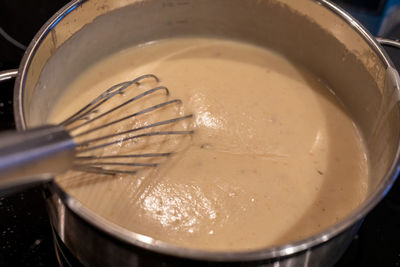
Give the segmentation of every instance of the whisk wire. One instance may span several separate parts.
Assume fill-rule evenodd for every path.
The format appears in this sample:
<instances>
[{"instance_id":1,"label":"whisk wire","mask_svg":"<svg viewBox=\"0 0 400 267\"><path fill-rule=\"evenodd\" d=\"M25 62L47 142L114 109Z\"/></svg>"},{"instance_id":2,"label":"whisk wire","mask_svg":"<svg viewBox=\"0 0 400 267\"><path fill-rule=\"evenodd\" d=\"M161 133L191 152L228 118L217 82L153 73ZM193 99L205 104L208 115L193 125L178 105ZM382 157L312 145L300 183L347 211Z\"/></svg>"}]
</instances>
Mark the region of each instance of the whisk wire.
<instances>
[{"instance_id":1,"label":"whisk wire","mask_svg":"<svg viewBox=\"0 0 400 267\"><path fill-rule=\"evenodd\" d=\"M144 158L163 157L167 157L173 154L173 152L168 152L164 153L154 153L136 154L116 155L104 155L100 157L98 156L79 156L75 157L75 159L84 161L85 160L107 159L111 159L128 158Z\"/></svg>"},{"instance_id":2,"label":"whisk wire","mask_svg":"<svg viewBox=\"0 0 400 267\"><path fill-rule=\"evenodd\" d=\"M133 84L139 85L141 80L148 78L153 78L157 82L159 82L159 78L152 74L146 74L134 79L130 81L122 82L111 87L97 97L88 104L82 108L77 112L59 124L66 126L71 124L76 121L81 119L89 114L93 111L98 107L111 98L116 95L123 93L124 90Z\"/></svg>"},{"instance_id":3,"label":"whisk wire","mask_svg":"<svg viewBox=\"0 0 400 267\"><path fill-rule=\"evenodd\" d=\"M142 110L140 111L124 117L105 124L88 130L83 132L76 135L76 137L82 136L90 133L107 127L123 121L129 119L143 114L148 113L155 110L171 104L177 103L181 103L181 100L175 99L176 100L172 100L159 104L153 106Z\"/></svg>"},{"instance_id":4,"label":"whisk wire","mask_svg":"<svg viewBox=\"0 0 400 267\"><path fill-rule=\"evenodd\" d=\"M78 167L82 167L97 166L103 166L101 165L108 166L120 166L139 167L156 167L160 164L156 163L133 163L115 162L92 162L94 163L81 164L77 164L74 166Z\"/></svg>"},{"instance_id":5,"label":"whisk wire","mask_svg":"<svg viewBox=\"0 0 400 267\"><path fill-rule=\"evenodd\" d=\"M152 167L156 167L161 163L153 162L153 159L167 157L175 152L145 153L131 153L123 155L95 155L88 153L97 150L113 145L120 145L124 142L136 139L154 136L185 135L194 134L193 130L185 130L165 131L159 130L146 132L134 135L129 135L135 132L154 128L160 126L174 123L194 117L190 114L156 122L150 124L116 133L107 134L87 140L76 142L76 150L73 169L78 171L111 175L122 174L136 174L138 169ZM70 126L68 131L72 132L86 125L90 127L92 123L101 119L137 100L159 91L164 91L166 95L170 95L167 87L163 86L159 86L149 89L130 98L124 102L103 112L99 112L99 107L118 94L124 93L127 88L134 84L139 85L143 79L151 78L158 82L159 78L152 74L146 74L135 79L117 84L109 88L77 112L65 120L60 124L65 127ZM74 135L73 133L74 138L80 138L91 133L94 133L112 125L137 117L141 115L159 110L169 105L183 103L178 99L173 99L140 110L133 113L104 124L95 126ZM146 162L132 162L133 159L138 159L140 158L147 158ZM86 121L77 125L70 125L82 119L86 119ZM93 117L87 120L91 113L99 113ZM103 141L100 145L96 143Z\"/></svg>"},{"instance_id":6,"label":"whisk wire","mask_svg":"<svg viewBox=\"0 0 400 267\"><path fill-rule=\"evenodd\" d=\"M92 112L98 107L108 100L106 99L109 99L105 97L111 97L117 94L117 93L111 95L107 92L108 90L107 91L103 93L95 99L75 113L62 122L60 124L64 126L67 126L83 118ZM109 90L121 87L121 89L124 89L128 86L124 86L128 83L124 82L119 84L112 86Z\"/></svg>"},{"instance_id":7,"label":"whisk wire","mask_svg":"<svg viewBox=\"0 0 400 267\"><path fill-rule=\"evenodd\" d=\"M74 170L83 172L100 174L107 175L126 174L128 174L133 175L137 173L137 170L127 170L111 169L107 169L99 167L94 167L80 166L76 166L72 168Z\"/></svg>"},{"instance_id":8,"label":"whisk wire","mask_svg":"<svg viewBox=\"0 0 400 267\"><path fill-rule=\"evenodd\" d=\"M192 117L192 115L185 115L187 116L179 117L163 121L140 127L125 131L113 134L103 136L84 141L77 144L77 147L83 147L87 146L92 143L103 140L125 135L131 133L142 130L147 129L153 128L158 126L170 124ZM109 143L111 144L115 144L114 141L113 143Z\"/></svg>"},{"instance_id":9,"label":"whisk wire","mask_svg":"<svg viewBox=\"0 0 400 267\"><path fill-rule=\"evenodd\" d=\"M130 140L146 137L154 136L169 135L185 135L192 134L195 132L192 130L190 131L167 131L151 132L137 135L123 138L120 139L115 141L105 143L95 146L80 150L78 150L78 154L83 153L90 151L96 150L102 148Z\"/></svg>"},{"instance_id":10,"label":"whisk wire","mask_svg":"<svg viewBox=\"0 0 400 267\"><path fill-rule=\"evenodd\" d=\"M81 124L70 129L70 131L73 131L81 127L98 120L123 107L130 103L131 103L148 95L160 90L165 90L168 96L169 92L167 88L163 86L158 86L160 87L153 88L142 93L134 97L133 97L119 105L99 115L94 118L87 121ZM109 100L111 98L107 98L98 105L97 107Z\"/></svg>"}]
</instances>

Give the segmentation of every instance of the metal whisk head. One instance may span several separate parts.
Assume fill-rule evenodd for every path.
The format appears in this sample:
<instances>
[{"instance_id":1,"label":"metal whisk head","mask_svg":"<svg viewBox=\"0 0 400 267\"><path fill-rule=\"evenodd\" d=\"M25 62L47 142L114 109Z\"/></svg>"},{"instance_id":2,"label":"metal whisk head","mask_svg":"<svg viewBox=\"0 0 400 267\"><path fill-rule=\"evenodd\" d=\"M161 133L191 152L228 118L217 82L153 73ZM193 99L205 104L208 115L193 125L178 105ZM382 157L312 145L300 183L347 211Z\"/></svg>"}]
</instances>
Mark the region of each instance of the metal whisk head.
<instances>
[{"instance_id":1,"label":"metal whisk head","mask_svg":"<svg viewBox=\"0 0 400 267\"><path fill-rule=\"evenodd\" d=\"M128 141L133 141L154 136L188 135L193 134L193 130L166 130L168 131L156 130L161 126L177 124L176 123L193 117L193 114L180 116L158 121L135 127L134 120L143 115L152 113L159 112L168 106L179 105L183 102L178 99L169 100L153 105L144 108L117 118L113 115L123 108L127 108L128 105L141 100L152 95L161 93L168 96L170 91L164 86L156 86L139 93L108 108L104 104L114 99L119 95L125 94L129 90L133 90L138 89L143 82L150 79L158 83L159 81L158 77L152 74L147 74L134 79L130 81L123 82L115 85L105 91L77 112L60 123L65 128L69 131L76 143L76 154L73 169L79 171L112 175L121 174L133 174L137 172L137 168L148 167L155 167L160 164L151 160L166 157L173 155L173 151L150 153L133 153L117 155L113 154L96 154L96 152L113 145L121 146ZM134 127L118 132L108 132L104 135L105 129L112 129L112 126L121 123ZM137 159L147 159L147 162L138 162Z\"/></svg>"}]
</instances>

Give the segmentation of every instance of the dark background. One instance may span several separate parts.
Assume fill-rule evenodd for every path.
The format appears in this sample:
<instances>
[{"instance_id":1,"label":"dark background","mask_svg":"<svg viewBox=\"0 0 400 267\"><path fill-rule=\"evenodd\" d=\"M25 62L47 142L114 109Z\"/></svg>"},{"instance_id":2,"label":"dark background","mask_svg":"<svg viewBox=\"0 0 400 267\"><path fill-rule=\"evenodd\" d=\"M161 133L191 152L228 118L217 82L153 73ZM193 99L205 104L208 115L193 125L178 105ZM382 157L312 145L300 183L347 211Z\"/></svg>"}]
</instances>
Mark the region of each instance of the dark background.
<instances>
[{"instance_id":1,"label":"dark background","mask_svg":"<svg viewBox=\"0 0 400 267\"><path fill-rule=\"evenodd\" d=\"M0 197L0 266L58 266L55 254L50 225L41 193L40 187L34 187L21 193L13 194L6 197ZM394 186L388 195L367 217L359 232L346 253L338 263L336 267L353 266L384 266L400 266L400 179ZM34 35L47 20L60 8L69 1L63 0L0 0L0 28L24 46L27 46ZM382 31L381 26L383 21L391 16L400 16L400 13L393 15L392 12L400 2L396 0L381 1L377 0L343 0L335 1L347 10L358 19L376 36L380 31L394 38L400 38L400 25ZM0 130L12 129L14 125L12 111L12 99L13 81L8 81L0 84ZM17 47L0 35L0 70L17 68L24 53L23 49ZM387 50L400 70L400 52L393 49Z\"/></svg>"}]
</instances>

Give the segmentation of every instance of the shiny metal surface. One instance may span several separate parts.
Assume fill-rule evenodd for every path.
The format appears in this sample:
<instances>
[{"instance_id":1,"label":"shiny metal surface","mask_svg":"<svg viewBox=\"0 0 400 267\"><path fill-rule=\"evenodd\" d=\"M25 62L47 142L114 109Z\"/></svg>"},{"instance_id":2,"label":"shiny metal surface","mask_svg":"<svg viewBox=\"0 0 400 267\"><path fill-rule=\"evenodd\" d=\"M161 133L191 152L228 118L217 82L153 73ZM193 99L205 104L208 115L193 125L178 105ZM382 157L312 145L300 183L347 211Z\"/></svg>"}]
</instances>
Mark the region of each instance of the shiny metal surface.
<instances>
[{"instance_id":1,"label":"shiny metal surface","mask_svg":"<svg viewBox=\"0 0 400 267\"><path fill-rule=\"evenodd\" d=\"M57 233L69 249L87 266L105 265L136 266L140 264L150 266L195 263L205 264L209 261L244 265L283 266L332 266L347 247L363 218L386 194L395 179L399 164L400 114L398 105L399 97L399 77L386 53L374 38L356 21L347 13L328 1L301 0L297 1L279 0L268 1L246 0L188 0L136 1L100 0L96 1L72 1L51 18L32 41L21 63L15 86L15 112L17 128L22 129L44 123L46 112L64 88L54 86L59 79L71 80L98 59L130 46L159 39L180 36L206 36L241 40L270 48L303 65L324 81L344 103L365 138L371 163L371 189L367 198L358 209L333 226L309 238L284 245L254 251L234 252L211 252L176 247L124 229L99 217L59 188L56 183L50 183L46 191L52 223Z\"/></svg>"},{"instance_id":2,"label":"shiny metal surface","mask_svg":"<svg viewBox=\"0 0 400 267\"><path fill-rule=\"evenodd\" d=\"M166 106L177 105L181 105L182 101L178 99L169 100L132 112L129 105L136 102L149 95L161 92L169 96L169 89L164 86L159 86L147 88L144 92L139 93L125 100L116 102L113 106L106 108L102 106L114 97L135 89L144 81L149 79L159 82L159 78L152 74L145 74L128 81L121 82L112 86L103 92L75 113L60 123L68 132L77 134L70 134L75 138L84 138L76 142L75 157L71 169L98 174L114 175L123 173L126 174L136 174L138 167L149 168L156 167L160 164L156 161L161 157L168 157L175 151L167 151L158 153L130 154L106 154L96 155L93 151L101 150L107 147L120 147L123 143L131 140L144 139L153 136L189 135L195 133L192 130L178 129L174 131L163 131L157 130L157 126L168 125L184 120L192 119L192 114L175 117L160 121L149 121L149 124L141 127L135 127L131 120L139 116L150 113L161 112ZM122 122L130 126L124 131L115 132L109 127ZM109 117L116 111L120 111L125 110L126 115L119 117ZM140 158L148 158L151 162L141 163L134 160ZM106 119L104 123L93 127L92 123ZM107 128L109 131L105 133L100 132ZM96 133L96 137L90 137L92 133ZM118 137L117 141L114 137ZM89 127L89 129L82 128Z\"/></svg>"},{"instance_id":3,"label":"shiny metal surface","mask_svg":"<svg viewBox=\"0 0 400 267\"><path fill-rule=\"evenodd\" d=\"M0 134L0 192L3 194L9 190L13 190L17 187L29 186L33 183L48 181L57 174L65 171L71 168L75 152L75 145L73 140L65 129L59 126L51 126L46 126L22 132L11 131Z\"/></svg>"},{"instance_id":4,"label":"shiny metal surface","mask_svg":"<svg viewBox=\"0 0 400 267\"><path fill-rule=\"evenodd\" d=\"M0 82L3 81L4 81L17 77L18 73L18 70L13 69L11 70L0 71Z\"/></svg>"},{"instance_id":5,"label":"shiny metal surface","mask_svg":"<svg viewBox=\"0 0 400 267\"><path fill-rule=\"evenodd\" d=\"M309 267L322 266L320 267L332 266L339 258L346 249L362 222L356 223L331 239L326 243L321 245L308 248L287 257L274 256L270 257L248 258L250 253L231 253L235 260L227 259L229 254L225 253L224 258L217 258L221 257L221 253L203 253L199 251L195 254L190 250L176 247L173 254L168 251L165 254L151 247L160 245L156 243L142 246L132 246L131 243L113 240L112 235L102 232L102 228L94 227L86 220L82 218L68 208L68 199L62 199L62 194L57 187L52 184L48 184L46 190L49 214L58 235L84 266L182 266L236 266L295 267L300 266ZM144 242L149 241L147 237L143 236L135 236ZM102 221L103 219L99 217L92 217L92 219ZM286 246L287 251L291 250L290 246Z\"/></svg>"},{"instance_id":6,"label":"shiny metal surface","mask_svg":"<svg viewBox=\"0 0 400 267\"><path fill-rule=\"evenodd\" d=\"M400 48L400 42L399 40L395 40L384 38L377 37L376 39L381 45L385 45L397 48Z\"/></svg>"},{"instance_id":7,"label":"shiny metal surface","mask_svg":"<svg viewBox=\"0 0 400 267\"><path fill-rule=\"evenodd\" d=\"M93 123L105 118L114 112L119 111L125 107L130 108L129 104L133 103L149 95L162 91L165 95L169 95L169 89L163 86L158 86L148 89L110 107L106 108L102 106L114 97L131 90L136 89L145 79L159 80L154 74L146 74L129 81L122 82L112 86L62 122L58 125L48 125L25 130L20 132L12 131L0 134L0 192L3 193L16 187L28 186L34 183L47 181L56 175L70 169L91 173L113 175L121 173L130 174L135 174L138 167L143 168L158 167L157 159L170 156L174 151L168 151L161 153L110 155L104 154L98 155L91 152L111 146L119 146L124 142L134 139L141 139L153 136L168 136L193 134L191 130L162 131L155 129L159 126L171 124L192 118L193 114L180 116L161 121L157 121L141 127L134 127L118 133L112 132L101 133L103 129L118 123L127 121L143 114L156 112L169 105L179 105L183 102L178 99L170 100L138 110L132 114L128 108L126 115L108 120L103 124L98 124L93 127ZM146 158L152 160L148 162L134 162L138 158ZM94 133L100 133L95 138L90 135ZM133 159L128 162L122 159ZM118 136L118 140L113 139Z\"/></svg>"}]
</instances>

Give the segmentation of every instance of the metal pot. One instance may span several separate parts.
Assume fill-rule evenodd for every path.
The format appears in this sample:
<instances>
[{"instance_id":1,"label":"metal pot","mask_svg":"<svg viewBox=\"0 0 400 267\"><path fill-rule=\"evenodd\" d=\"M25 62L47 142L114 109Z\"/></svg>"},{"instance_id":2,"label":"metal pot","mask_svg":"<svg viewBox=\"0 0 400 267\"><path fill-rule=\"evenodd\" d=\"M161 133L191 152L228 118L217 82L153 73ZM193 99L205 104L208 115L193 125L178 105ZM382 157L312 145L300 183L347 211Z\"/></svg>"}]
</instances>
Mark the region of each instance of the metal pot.
<instances>
[{"instance_id":1,"label":"metal pot","mask_svg":"<svg viewBox=\"0 0 400 267\"><path fill-rule=\"evenodd\" d=\"M337 6L325 0L126 0L75 0L68 4L53 16L42 28L29 45L18 71L0 73L0 80L16 76L14 105L17 129L21 130L44 123L49 110L70 81L99 58L133 45L164 38L183 36L207 36L240 40L273 49L306 67L330 86L347 108L366 140L371 166L371 188L366 200L348 216L333 226L309 238L284 245L251 251L237 252L213 252L177 247L127 230L109 222L90 211L52 182L46 185L44 190L53 227L58 236L74 255L86 266L131 266L144 265L153 266L186 265L190 264L262 266L332 266L345 250L357 231L364 217L387 193L395 179L399 166L400 121L399 97L400 79L390 60L380 45L362 26ZM395 41L391 45L400 46Z\"/></svg>"}]
</instances>

